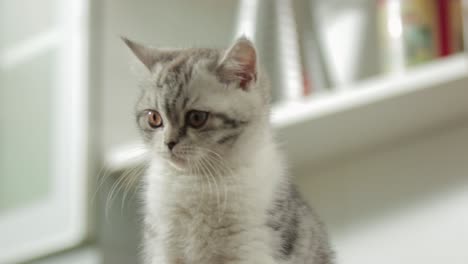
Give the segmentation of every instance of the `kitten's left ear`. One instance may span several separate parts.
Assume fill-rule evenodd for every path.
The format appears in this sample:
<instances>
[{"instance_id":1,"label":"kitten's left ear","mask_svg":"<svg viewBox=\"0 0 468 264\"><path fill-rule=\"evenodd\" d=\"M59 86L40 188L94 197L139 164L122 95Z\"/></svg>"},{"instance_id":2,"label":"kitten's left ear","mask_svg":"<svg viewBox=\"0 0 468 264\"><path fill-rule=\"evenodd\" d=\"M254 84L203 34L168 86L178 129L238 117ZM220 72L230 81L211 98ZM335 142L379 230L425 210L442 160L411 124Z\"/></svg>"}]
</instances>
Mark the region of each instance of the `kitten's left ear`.
<instances>
[{"instance_id":1,"label":"kitten's left ear","mask_svg":"<svg viewBox=\"0 0 468 264\"><path fill-rule=\"evenodd\" d=\"M256 81L257 77L257 57L255 47L251 41L244 37L240 37L227 52L226 52L217 69L217 73L223 82L237 82L242 90L247 90L250 84Z\"/></svg>"},{"instance_id":2,"label":"kitten's left ear","mask_svg":"<svg viewBox=\"0 0 468 264\"><path fill-rule=\"evenodd\" d=\"M147 47L143 45L130 40L128 38L122 37L121 38L134 54L147 68L151 71L153 67L156 63L158 59L158 55L160 52L156 49L155 48Z\"/></svg>"}]
</instances>

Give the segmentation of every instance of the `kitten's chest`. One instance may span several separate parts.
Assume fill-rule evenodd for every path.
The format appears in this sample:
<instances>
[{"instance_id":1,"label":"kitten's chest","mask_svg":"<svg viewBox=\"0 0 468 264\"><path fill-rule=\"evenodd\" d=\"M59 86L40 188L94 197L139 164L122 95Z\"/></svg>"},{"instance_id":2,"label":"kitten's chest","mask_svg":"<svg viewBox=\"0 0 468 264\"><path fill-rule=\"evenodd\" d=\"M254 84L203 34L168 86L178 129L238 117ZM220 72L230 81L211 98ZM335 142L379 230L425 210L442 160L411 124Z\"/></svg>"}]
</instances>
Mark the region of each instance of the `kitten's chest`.
<instances>
[{"instance_id":1,"label":"kitten's chest","mask_svg":"<svg viewBox=\"0 0 468 264\"><path fill-rule=\"evenodd\" d=\"M166 188L163 190L148 190L148 206L150 221L154 223L164 243L170 243L175 248L183 248L185 252L187 248L191 251L201 251L207 248L214 248L219 241L224 239L228 236L227 232L223 233L223 229L232 225L236 221L233 216L238 215L235 211L236 205L239 201L233 199L229 192L210 193L202 188L184 188L174 189Z\"/></svg>"},{"instance_id":2,"label":"kitten's chest","mask_svg":"<svg viewBox=\"0 0 468 264\"><path fill-rule=\"evenodd\" d=\"M204 239L209 237L213 238L214 235L220 236L219 231L223 229L225 226L234 224L236 220L233 216L239 213L233 209L236 201L232 201L229 203L224 203L223 200L215 195L207 195L203 197L194 196L181 197L164 206L167 207L161 210L166 211L164 215L166 224L172 228L171 233L177 233L184 238L185 241L193 237L199 239Z\"/></svg>"},{"instance_id":3,"label":"kitten's chest","mask_svg":"<svg viewBox=\"0 0 468 264\"><path fill-rule=\"evenodd\" d=\"M263 228L265 210L262 202L264 199L254 199L260 191L248 192L246 187L238 188L243 185L228 184L219 180L216 185L201 185L197 182L190 182L186 181L175 184L171 182L149 182L146 199L148 208L147 219L158 235L154 237L157 244L171 255L181 259L184 264L197 263L224 263L226 259L236 257L231 249L241 248L246 237L250 237L251 233L245 230L258 230Z\"/></svg>"},{"instance_id":4,"label":"kitten's chest","mask_svg":"<svg viewBox=\"0 0 468 264\"><path fill-rule=\"evenodd\" d=\"M195 206L188 208L184 206L179 206L172 208L171 212L167 217L166 234L165 234L167 246L177 251L175 255L179 256L187 263L218 263L214 259L220 256L226 256L225 247L220 245L227 245L236 235L235 225L237 225L235 220L229 217L226 213L222 214L214 208L198 208Z\"/></svg>"}]
</instances>

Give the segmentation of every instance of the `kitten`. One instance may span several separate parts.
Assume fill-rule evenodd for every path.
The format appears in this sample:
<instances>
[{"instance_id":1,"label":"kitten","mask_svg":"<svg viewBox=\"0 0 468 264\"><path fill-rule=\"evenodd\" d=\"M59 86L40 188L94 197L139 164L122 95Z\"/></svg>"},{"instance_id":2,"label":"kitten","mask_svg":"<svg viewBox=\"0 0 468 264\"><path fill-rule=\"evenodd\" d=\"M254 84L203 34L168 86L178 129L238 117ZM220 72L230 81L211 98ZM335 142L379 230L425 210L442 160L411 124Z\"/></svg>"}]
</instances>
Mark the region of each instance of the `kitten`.
<instances>
[{"instance_id":1,"label":"kitten","mask_svg":"<svg viewBox=\"0 0 468 264\"><path fill-rule=\"evenodd\" d=\"M137 122L150 156L150 165L145 177L145 212L144 251L147 263L152 264L325 264L332 263L332 256L326 233L321 223L301 197L287 174L283 159L274 142L272 129L269 123L270 105L270 94L268 82L257 64L257 54L253 44L242 36L228 50L200 49L163 50L152 48L124 39L128 46L148 70L136 108Z\"/></svg>"}]
</instances>

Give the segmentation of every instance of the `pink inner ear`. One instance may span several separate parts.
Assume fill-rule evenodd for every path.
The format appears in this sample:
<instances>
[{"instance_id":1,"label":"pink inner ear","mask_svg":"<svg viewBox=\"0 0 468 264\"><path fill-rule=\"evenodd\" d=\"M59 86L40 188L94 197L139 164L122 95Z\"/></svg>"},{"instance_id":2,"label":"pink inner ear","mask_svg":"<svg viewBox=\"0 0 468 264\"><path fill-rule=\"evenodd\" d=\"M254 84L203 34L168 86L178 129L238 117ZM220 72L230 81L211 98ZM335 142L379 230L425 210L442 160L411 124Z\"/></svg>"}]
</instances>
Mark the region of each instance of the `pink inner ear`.
<instances>
[{"instance_id":1,"label":"pink inner ear","mask_svg":"<svg viewBox=\"0 0 468 264\"><path fill-rule=\"evenodd\" d=\"M235 75L240 79L240 83L239 84L241 88L245 90L246 89L248 84L253 80L256 81L256 74L254 71L253 76L250 72L252 71L242 71L240 72L239 72Z\"/></svg>"},{"instance_id":2,"label":"pink inner ear","mask_svg":"<svg viewBox=\"0 0 468 264\"><path fill-rule=\"evenodd\" d=\"M240 39L229 51L223 63L223 71L226 77L228 77L225 81L238 81L240 87L244 90L246 90L248 85L251 81L256 81L257 77L256 68L256 53L255 49L250 41L246 39ZM229 78L228 76L232 76L233 79Z\"/></svg>"}]
</instances>

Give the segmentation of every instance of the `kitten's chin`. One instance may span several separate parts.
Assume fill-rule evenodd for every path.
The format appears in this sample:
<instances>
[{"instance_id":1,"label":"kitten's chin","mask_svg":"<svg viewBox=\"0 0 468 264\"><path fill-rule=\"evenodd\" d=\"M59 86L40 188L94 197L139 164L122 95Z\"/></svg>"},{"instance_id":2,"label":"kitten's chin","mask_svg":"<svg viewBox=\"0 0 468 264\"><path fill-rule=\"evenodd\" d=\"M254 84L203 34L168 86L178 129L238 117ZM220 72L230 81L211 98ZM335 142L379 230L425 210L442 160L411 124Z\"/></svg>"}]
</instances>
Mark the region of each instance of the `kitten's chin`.
<instances>
[{"instance_id":1,"label":"kitten's chin","mask_svg":"<svg viewBox=\"0 0 468 264\"><path fill-rule=\"evenodd\" d=\"M182 171L183 171L187 170L189 165L187 160L176 156L175 155L171 155L171 157L167 159L167 163L168 162L170 166L177 170Z\"/></svg>"}]
</instances>

